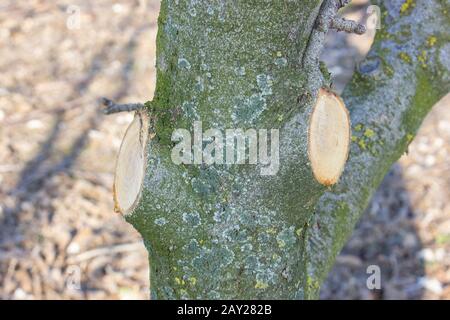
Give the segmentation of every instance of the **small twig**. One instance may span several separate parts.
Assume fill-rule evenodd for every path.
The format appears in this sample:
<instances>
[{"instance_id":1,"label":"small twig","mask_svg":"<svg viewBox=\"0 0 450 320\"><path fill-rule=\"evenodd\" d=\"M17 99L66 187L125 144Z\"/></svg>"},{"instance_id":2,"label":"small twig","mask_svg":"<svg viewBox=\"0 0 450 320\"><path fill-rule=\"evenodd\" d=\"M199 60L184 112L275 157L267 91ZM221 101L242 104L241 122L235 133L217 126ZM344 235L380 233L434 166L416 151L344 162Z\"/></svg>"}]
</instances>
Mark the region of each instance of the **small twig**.
<instances>
[{"instance_id":1,"label":"small twig","mask_svg":"<svg viewBox=\"0 0 450 320\"><path fill-rule=\"evenodd\" d=\"M129 112L143 109L144 108L144 104L139 103L121 104L117 104L111 100L106 98L102 98L102 104L107 107L102 111L106 114L111 114L121 112Z\"/></svg>"},{"instance_id":2,"label":"small twig","mask_svg":"<svg viewBox=\"0 0 450 320\"><path fill-rule=\"evenodd\" d=\"M325 0L322 5L318 13L316 20L315 25L310 35L308 42L307 47L301 59L302 65L306 68L318 68L319 64L319 58L324 45L325 40L325 36L328 32L331 21L335 16L339 8L340 5L337 1L339 0Z\"/></svg>"},{"instance_id":3,"label":"small twig","mask_svg":"<svg viewBox=\"0 0 450 320\"><path fill-rule=\"evenodd\" d=\"M0 173L6 173L17 172L22 170L22 166L21 165L17 165L11 164L9 165L0 165Z\"/></svg>"},{"instance_id":4,"label":"small twig","mask_svg":"<svg viewBox=\"0 0 450 320\"><path fill-rule=\"evenodd\" d=\"M365 27L361 26L355 22L342 19L337 17L338 12L341 8L346 6L351 1L347 0L324 0L318 12L313 30L311 32L306 49L303 53L300 61L304 69L307 70L308 78L308 88L312 95L316 95L320 87L325 83L320 69L320 59L321 53L324 47L326 35L330 29L334 29L361 34L365 32Z\"/></svg>"},{"instance_id":5,"label":"small twig","mask_svg":"<svg viewBox=\"0 0 450 320\"><path fill-rule=\"evenodd\" d=\"M325 0L321 7L317 17L314 29L312 30L307 48L304 53L302 59L302 64L307 67L313 66L318 68L319 62L319 58L325 42L325 37L330 28L335 29L339 31L343 31L360 34L365 33L365 27L353 21L346 20L342 18L337 17L338 10L346 5L351 1L345 0Z\"/></svg>"},{"instance_id":6,"label":"small twig","mask_svg":"<svg viewBox=\"0 0 450 320\"><path fill-rule=\"evenodd\" d=\"M365 34L366 30L365 26L356 22L351 20L347 20L343 18L335 17L335 18L331 20L331 24L330 27L338 31L344 31L348 33L354 33L360 35Z\"/></svg>"},{"instance_id":7,"label":"small twig","mask_svg":"<svg viewBox=\"0 0 450 320\"><path fill-rule=\"evenodd\" d=\"M136 252L144 246L140 240L139 242L128 243L113 245L105 247L101 247L86 251L74 256L69 257L69 263L78 263L95 258L96 257L105 255L121 253L126 252Z\"/></svg>"}]
</instances>

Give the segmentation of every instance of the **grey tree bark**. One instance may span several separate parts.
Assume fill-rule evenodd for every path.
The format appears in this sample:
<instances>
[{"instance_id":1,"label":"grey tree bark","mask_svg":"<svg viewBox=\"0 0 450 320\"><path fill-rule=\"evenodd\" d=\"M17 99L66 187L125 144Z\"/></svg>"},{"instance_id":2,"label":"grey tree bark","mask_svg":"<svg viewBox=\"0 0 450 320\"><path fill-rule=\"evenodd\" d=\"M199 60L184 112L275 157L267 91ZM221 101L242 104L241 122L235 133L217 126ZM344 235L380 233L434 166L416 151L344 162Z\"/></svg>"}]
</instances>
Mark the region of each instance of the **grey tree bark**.
<instances>
[{"instance_id":1,"label":"grey tree bark","mask_svg":"<svg viewBox=\"0 0 450 320\"><path fill-rule=\"evenodd\" d=\"M406 150L427 112L450 89L450 4L448 0L405 0L375 1L382 11L381 26L369 55L356 72L342 97L350 112L353 134L349 158L339 183L327 188L315 180L308 157L308 125L319 88L330 86L328 72L318 59L328 27L361 33L363 29L355 24L336 19L336 8L344 1L334 0L264 0L202 1L162 0L157 43L157 84L154 97L137 116L149 119L149 134L152 139L145 140L146 164L145 176L136 205L124 216L141 234L149 253L151 292L152 298L165 299L185 298L294 299L317 298L321 284L372 195L391 165ZM192 130L193 121L202 121L203 129L251 128L280 129L280 169L274 176L260 176L260 166L192 165L176 165L171 161L172 133L177 127Z\"/></svg>"}]
</instances>

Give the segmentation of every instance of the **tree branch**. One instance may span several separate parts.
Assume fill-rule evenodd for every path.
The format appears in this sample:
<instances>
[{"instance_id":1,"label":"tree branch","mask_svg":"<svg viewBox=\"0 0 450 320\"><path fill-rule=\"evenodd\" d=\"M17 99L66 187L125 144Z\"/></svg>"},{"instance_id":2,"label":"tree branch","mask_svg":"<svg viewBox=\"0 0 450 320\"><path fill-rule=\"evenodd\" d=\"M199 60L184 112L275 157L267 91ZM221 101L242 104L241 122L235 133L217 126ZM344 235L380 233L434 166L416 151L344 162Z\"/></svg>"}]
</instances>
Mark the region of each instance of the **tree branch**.
<instances>
[{"instance_id":1,"label":"tree branch","mask_svg":"<svg viewBox=\"0 0 450 320\"><path fill-rule=\"evenodd\" d=\"M427 113L438 100L450 91L450 72L448 64L443 64L443 57L449 56L444 52L450 49L448 34L450 21L444 12L450 12L449 5L441 1L428 1L416 2L416 7L407 11L389 1L377 1L385 18L382 22L382 29L377 32L374 44L366 59L359 66L351 82L344 91L343 98L350 110L353 127L353 143L348 163L340 183L322 195L317 203L307 238L307 272L313 285L311 292L312 296L318 296L318 289L332 266L336 256L352 232L356 223L363 213L370 199L392 164L404 153ZM397 32L405 28L410 30L407 35Z\"/></svg>"}]
</instances>

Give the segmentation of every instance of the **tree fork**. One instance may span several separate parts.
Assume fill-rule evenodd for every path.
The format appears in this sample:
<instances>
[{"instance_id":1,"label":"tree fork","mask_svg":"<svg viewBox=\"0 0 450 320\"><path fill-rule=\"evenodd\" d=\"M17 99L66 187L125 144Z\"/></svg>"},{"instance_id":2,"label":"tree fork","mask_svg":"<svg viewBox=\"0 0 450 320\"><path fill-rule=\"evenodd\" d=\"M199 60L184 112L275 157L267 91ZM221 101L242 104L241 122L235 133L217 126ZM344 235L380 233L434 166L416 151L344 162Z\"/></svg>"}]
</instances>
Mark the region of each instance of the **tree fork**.
<instances>
[{"instance_id":1,"label":"tree fork","mask_svg":"<svg viewBox=\"0 0 450 320\"><path fill-rule=\"evenodd\" d=\"M449 89L448 35L450 7L442 0L428 0L406 7L402 1L377 1L383 13L382 27L367 58L359 67L342 97L349 109L353 132L350 154L343 173L336 186L327 187L317 181L313 172L315 166L308 155L313 112L321 89L329 86L319 66L319 57L326 32L331 28L359 33L361 27L336 19L337 10L349 1L328 0L255 2L249 1L200 1L194 4L183 1L162 0L158 24L157 51L157 83L153 101L140 110L127 133L118 160L118 178L137 183L138 187L124 184L117 188L132 194L119 200L119 209L140 233L149 252L152 297L162 299L189 298L271 298L316 298L323 280L368 202L390 166L404 152L427 112ZM276 176L260 176L260 165L222 166L175 165L171 160L172 132L178 128L191 129L193 121L202 121L203 127L223 130L230 128L280 129L280 170ZM126 163L144 164L145 170L136 173L137 167ZM138 159L128 153L142 154ZM148 127L141 120L149 118ZM130 180L127 171L134 170ZM151 136L141 139L146 132Z\"/></svg>"}]
</instances>

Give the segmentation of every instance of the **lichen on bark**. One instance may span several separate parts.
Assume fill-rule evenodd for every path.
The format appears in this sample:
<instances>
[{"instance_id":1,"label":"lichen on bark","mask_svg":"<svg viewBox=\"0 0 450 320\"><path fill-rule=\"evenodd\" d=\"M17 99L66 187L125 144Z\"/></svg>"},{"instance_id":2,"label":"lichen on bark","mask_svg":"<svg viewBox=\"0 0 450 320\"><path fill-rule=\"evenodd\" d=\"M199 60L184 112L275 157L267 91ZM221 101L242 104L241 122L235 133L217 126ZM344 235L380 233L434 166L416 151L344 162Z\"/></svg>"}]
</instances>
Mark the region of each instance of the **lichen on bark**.
<instances>
[{"instance_id":1,"label":"lichen on bark","mask_svg":"<svg viewBox=\"0 0 450 320\"><path fill-rule=\"evenodd\" d=\"M365 207L371 195L392 163L403 153L427 111L449 88L448 61L441 61L442 49L448 47L449 20L444 13L448 9L445 2L428 0L417 4L405 13L400 12L403 1L382 1L383 29L377 38L373 49L342 97L350 110L355 135L348 163L339 184L328 189L316 182L312 174L307 154L307 134L308 122L317 91L326 81L316 59L303 59L308 50L324 2L319 0L301 1L237 1L162 0L157 43L157 83L154 100L147 104L156 136L148 145L148 160L142 195L136 209L125 218L141 233L149 253L152 298L165 299L185 298L298 299L317 297L320 284ZM172 146L171 135L175 128L185 128L192 131L193 121L202 121L204 129L251 128L280 129L280 169L275 176L260 176L260 165L218 166L174 165L170 156ZM406 63L398 56L401 51L412 57L410 63ZM411 32L397 36L402 26L410 24Z\"/></svg>"}]
</instances>

